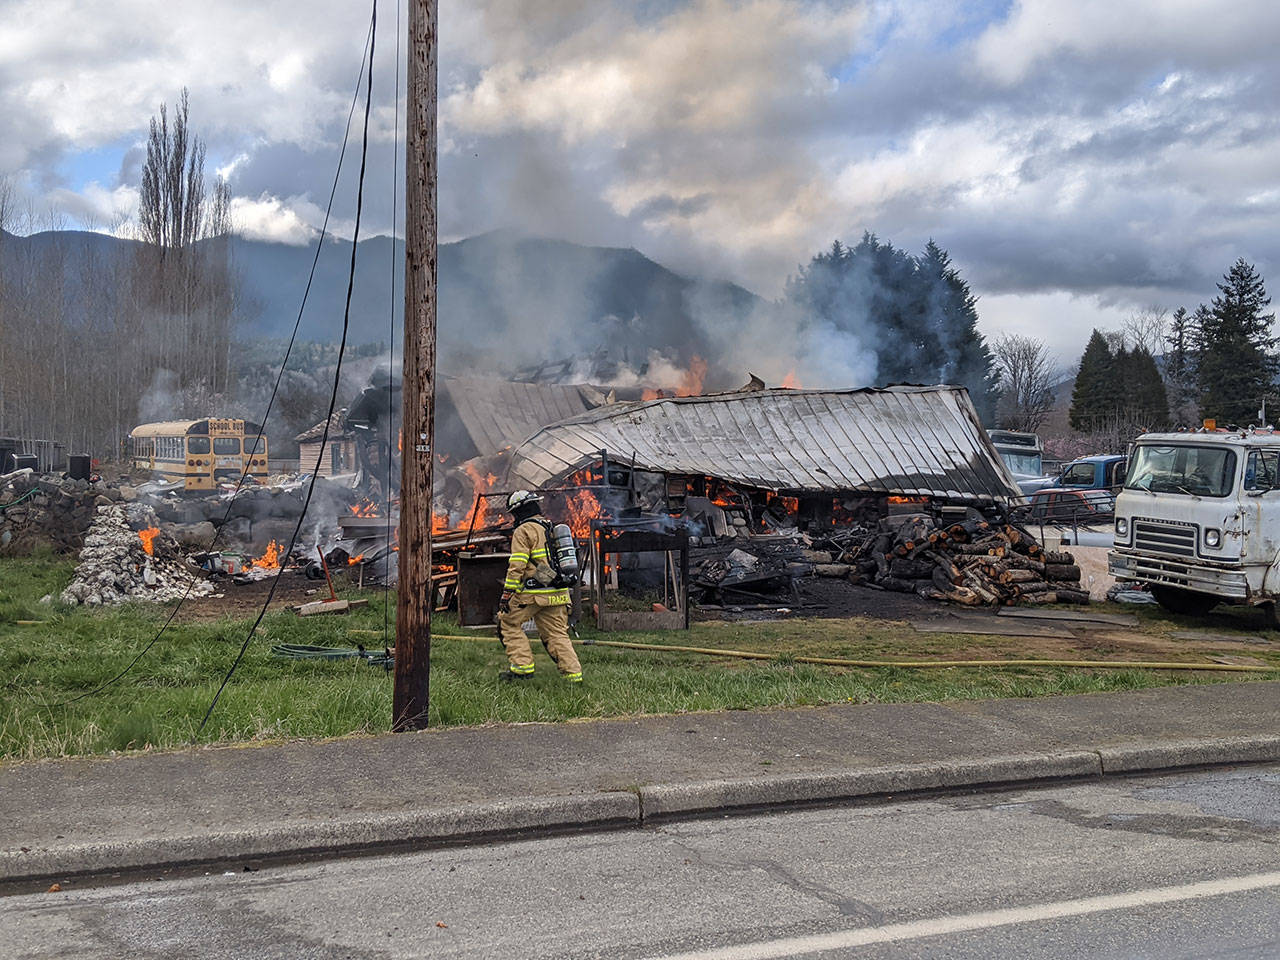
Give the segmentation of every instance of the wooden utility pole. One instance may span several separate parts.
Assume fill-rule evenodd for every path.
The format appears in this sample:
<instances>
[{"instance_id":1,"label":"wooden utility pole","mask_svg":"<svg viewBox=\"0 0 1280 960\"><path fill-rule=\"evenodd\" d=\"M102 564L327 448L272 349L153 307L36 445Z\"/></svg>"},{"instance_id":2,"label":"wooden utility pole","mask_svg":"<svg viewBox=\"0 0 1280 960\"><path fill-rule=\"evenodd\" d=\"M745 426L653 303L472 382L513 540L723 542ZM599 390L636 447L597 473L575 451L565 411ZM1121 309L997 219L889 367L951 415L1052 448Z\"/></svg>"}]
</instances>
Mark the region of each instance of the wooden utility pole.
<instances>
[{"instance_id":1,"label":"wooden utility pole","mask_svg":"<svg viewBox=\"0 0 1280 960\"><path fill-rule=\"evenodd\" d=\"M437 299L437 135L437 0L409 0L408 8L405 256L406 260L403 371L402 472L400 514L398 599L392 724L397 731L425 728L428 718L430 635L433 603L431 534Z\"/></svg>"}]
</instances>

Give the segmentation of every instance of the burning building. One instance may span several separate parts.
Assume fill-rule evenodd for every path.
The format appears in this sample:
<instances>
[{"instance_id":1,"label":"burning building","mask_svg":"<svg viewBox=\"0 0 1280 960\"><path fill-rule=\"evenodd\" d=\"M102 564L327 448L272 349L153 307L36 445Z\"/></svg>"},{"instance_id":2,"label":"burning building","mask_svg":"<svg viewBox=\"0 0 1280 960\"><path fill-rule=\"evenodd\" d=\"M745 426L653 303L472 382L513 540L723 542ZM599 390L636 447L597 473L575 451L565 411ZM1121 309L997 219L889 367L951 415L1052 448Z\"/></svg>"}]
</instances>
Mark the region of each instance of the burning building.
<instances>
[{"instance_id":1,"label":"burning building","mask_svg":"<svg viewBox=\"0 0 1280 960\"><path fill-rule=\"evenodd\" d=\"M681 514L690 497L725 498L730 492L762 511L780 497L800 520L829 520L841 500L906 498L973 507L1008 506L1020 493L988 438L965 389L951 386L899 386L837 391L777 389L704 396L673 397L607 406L536 431L510 453L507 487L547 488L565 485L574 476L605 463L628 474L624 482L636 487L632 472L662 476L662 512Z\"/></svg>"},{"instance_id":2,"label":"burning building","mask_svg":"<svg viewBox=\"0 0 1280 960\"><path fill-rule=\"evenodd\" d=\"M969 605L1087 601L1070 555L1046 551L1010 518L1021 493L992 445L965 388L939 385L835 390L758 389L705 396L669 397L610 405L538 430L511 451L505 486L546 490L550 508L592 543L591 578L600 587L619 570L608 561L609 541L639 531L683 530L696 546L689 583L714 603L797 596L793 577L813 573Z\"/></svg>"}]
</instances>

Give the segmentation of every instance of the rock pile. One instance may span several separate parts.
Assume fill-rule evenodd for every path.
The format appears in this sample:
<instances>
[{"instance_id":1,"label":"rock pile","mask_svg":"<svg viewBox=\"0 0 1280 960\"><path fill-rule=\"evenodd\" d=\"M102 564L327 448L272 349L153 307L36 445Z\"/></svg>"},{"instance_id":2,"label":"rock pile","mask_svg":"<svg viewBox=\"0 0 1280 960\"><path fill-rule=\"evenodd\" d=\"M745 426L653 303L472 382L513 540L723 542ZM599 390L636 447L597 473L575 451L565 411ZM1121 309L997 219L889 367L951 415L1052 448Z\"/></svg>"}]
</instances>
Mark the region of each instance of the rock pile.
<instances>
[{"instance_id":1,"label":"rock pile","mask_svg":"<svg viewBox=\"0 0 1280 960\"><path fill-rule=\"evenodd\" d=\"M56 553L70 553L80 548L94 516L96 494L88 482L25 475L0 484L0 555L27 555L37 550L51 549Z\"/></svg>"},{"instance_id":2,"label":"rock pile","mask_svg":"<svg viewBox=\"0 0 1280 960\"><path fill-rule=\"evenodd\" d=\"M215 586L187 567L178 555L176 545L160 533L155 512L148 506L136 503L128 505L108 503L99 506L84 541L73 581L60 595L67 604L110 605L137 600L164 601L179 599L185 595L202 596L213 592ZM140 531L153 531L149 554L140 535Z\"/></svg>"}]
</instances>

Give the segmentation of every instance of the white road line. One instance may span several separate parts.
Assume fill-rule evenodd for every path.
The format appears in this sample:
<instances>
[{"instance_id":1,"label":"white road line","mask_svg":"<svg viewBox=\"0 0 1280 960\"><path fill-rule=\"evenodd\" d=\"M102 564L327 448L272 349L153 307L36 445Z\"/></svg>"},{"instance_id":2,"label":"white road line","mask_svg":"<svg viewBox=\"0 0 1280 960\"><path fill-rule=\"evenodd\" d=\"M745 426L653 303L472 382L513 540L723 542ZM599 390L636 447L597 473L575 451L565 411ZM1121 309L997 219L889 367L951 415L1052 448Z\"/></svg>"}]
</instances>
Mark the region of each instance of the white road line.
<instances>
[{"instance_id":1,"label":"white road line","mask_svg":"<svg viewBox=\"0 0 1280 960\"><path fill-rule=\"evenodd\" d=\"M1280 887L1280 872L1265 873L1126 893L1085 898L873 927L858 928L825 934L790 938L673 954L650 960L767 960L792 957L844 948L901 941L1004 926L1199 899L1275 887Z\"/></svg>"}]
</instances>

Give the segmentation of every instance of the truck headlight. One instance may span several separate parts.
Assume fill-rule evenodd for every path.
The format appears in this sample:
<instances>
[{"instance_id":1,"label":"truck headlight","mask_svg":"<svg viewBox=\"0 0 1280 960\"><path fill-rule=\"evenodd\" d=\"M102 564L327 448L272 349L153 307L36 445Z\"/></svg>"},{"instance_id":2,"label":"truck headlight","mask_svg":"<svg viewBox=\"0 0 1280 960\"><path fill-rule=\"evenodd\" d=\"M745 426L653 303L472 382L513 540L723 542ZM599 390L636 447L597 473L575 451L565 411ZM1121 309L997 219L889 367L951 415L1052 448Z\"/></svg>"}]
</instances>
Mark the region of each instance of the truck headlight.
<instances>
[{"instance_id":1,"label":"truck headlight","mask_svg":"<svg viewBox=\"0 0 1280 960\"><path fill-rule=\"evenodd\" d=\"M1204 533L1204 541L1207 548L1218 548L1221 544L1221 534L1219 530L1215 529L1206 529Z\"/></svg>"},{"instance_id":2,"label":"truck headlight","mask_svg":"<svg viewBox=\"0 0 1280 960\"><path fill-rule=\"evenodd\" d=\"M1116 518L1115 523L1115 532L1116 536L1123 538L1127 537L1129 529L1129 522L1127 518Z\"/></svg>"}]
</instances>

